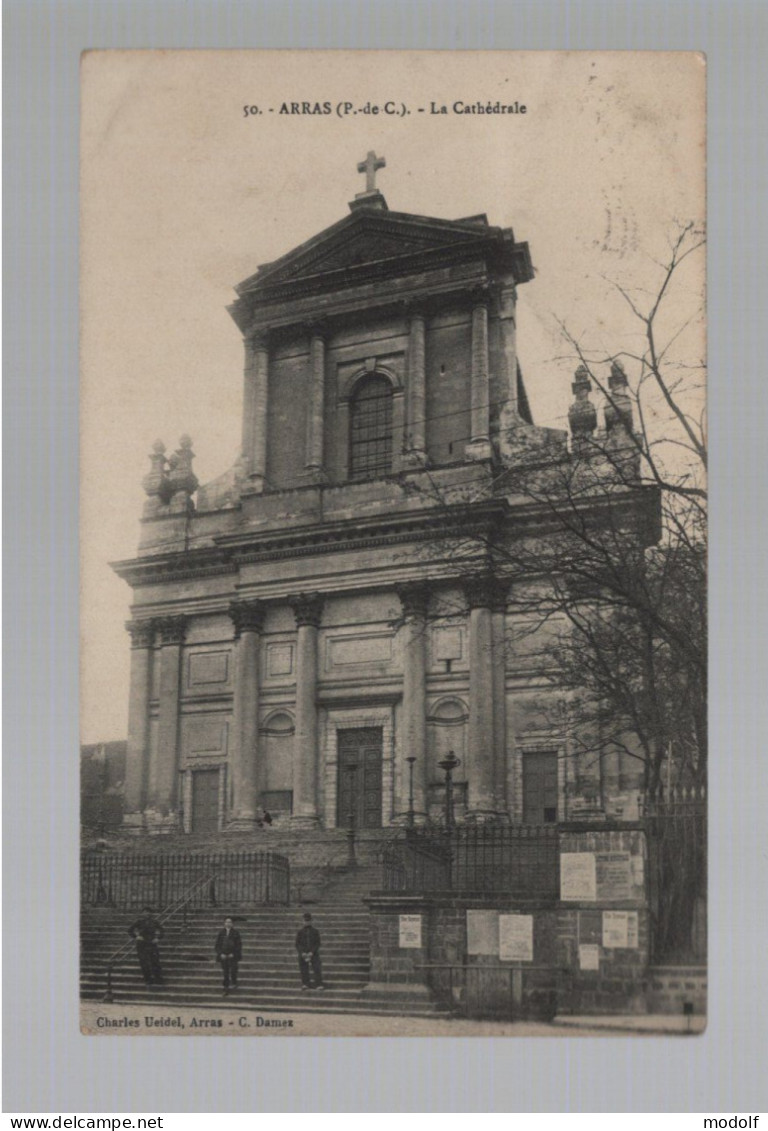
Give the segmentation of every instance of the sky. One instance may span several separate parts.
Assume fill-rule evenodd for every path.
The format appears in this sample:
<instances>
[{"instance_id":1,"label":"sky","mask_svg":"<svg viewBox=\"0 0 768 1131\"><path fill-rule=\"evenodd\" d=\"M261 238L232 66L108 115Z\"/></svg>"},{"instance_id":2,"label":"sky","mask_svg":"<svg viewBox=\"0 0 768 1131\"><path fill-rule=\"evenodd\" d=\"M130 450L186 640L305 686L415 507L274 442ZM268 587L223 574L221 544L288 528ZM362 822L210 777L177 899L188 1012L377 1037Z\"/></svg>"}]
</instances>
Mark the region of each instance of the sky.
<instances>
[{"instance_id":1,"label":"sky","mask_svg":"<svg viewBox=\"0 0 768 1131\"><path fill-rule=\"evenodd\" d=\"M639 349L638 325L615 286L617 282L641 302L654 293L678 223L704 222L704 62L693 52L501 52L193 51L89 51L82 66L81 173L81 741L96 742L125 737L127 720L130 590L108 565L136 554L148 453L157 437L173 451L182 432L192 435L197 478L206 483L232 466L239 451L244 347L227 309L239 281L348 214L348 203L365 185L356 167L370 149L387 159L376 180L392 211L454 219L484 212L492 225L512 227L517 240L529 242L536 276L518 291L518 349L535 423L565 428L575 362L558 322L589 350L608 356ZM661 327L671 335L696 312L703 293L702 258L685 264ZM673 345L680 357L703 356L703 324L695 318ZM454 103L523 106L525 114L456 113ZM279 113L284 103L330 103L330 115Z\"/></svg>"}]
</instances>

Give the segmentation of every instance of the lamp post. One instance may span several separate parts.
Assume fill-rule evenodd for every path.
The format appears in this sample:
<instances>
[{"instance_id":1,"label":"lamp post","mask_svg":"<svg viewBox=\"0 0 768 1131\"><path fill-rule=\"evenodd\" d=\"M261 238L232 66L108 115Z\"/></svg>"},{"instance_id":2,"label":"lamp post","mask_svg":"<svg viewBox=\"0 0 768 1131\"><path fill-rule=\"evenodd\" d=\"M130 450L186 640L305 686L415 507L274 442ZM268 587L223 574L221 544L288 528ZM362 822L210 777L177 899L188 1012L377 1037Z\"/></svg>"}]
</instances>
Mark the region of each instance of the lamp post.
<instances>
[{"instance_id":1,"label":"lamp post","mask_svg":"<svg viewBox=\"0 0 768 1131\"><path fill-rule=\"evenodd\" d=\"M348 849L348 867L356 867L355 837L356 835L356 811L355 778L356 772L358 767L356 763L349 763L345 768L349 776L349 821L347 833Z\"/></svg>"},{"instance_id":2,"label":"lamp post","mask_svg":"<svg viewBox=\"0 0 768 1131\"><path fill-rule=\"evenodd\" d=\"M451 749L446 758L438 763L439 767L445 771L445 822L446 830L453 828L455 824L453 804L453 792L452 773L460 764L460 759L456 758L453 751Z\"/></svg>"},{"instance_id":3,"label":"lamp post","mask_svg":"<svg viewBox=\"0 0 768 1131\"><path fill-rule=\"evenodd\" d=\"M410 756L406 758L409 768L409 802L407 828L413 829L415 822L414 804L413 781L414 764L416 760L415 756Z\"/></svg>"}]
</instances>

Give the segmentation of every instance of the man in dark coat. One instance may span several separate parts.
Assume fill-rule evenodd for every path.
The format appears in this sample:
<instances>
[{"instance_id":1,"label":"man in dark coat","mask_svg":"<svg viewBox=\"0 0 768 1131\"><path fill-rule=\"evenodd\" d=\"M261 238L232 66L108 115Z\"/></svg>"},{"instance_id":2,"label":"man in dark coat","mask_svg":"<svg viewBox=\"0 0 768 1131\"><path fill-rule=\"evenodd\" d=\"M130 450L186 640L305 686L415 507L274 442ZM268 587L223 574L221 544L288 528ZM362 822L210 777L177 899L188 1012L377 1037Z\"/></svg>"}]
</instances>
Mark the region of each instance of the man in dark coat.
<instances>
[{"instance_id":1,"label":"man in dark coat","mask_svg":"<svg viewBox=\"0 0 768 1131\"><path fill-rule=\"evenodd\" d=\"M304 913L304 926L298 931L295 944L297 950L303 991L311 989L313 978L315 987L320 990L324 990L320 957L319 953L321 942L319 931L312 925L310 913Z\"/></svg>"},{"instance_id":2,"label":"man in dark coat","mask_svg":"<svg viewBox=\"0 0 768 1131\"><path fill-rule=\"evenodd\" d=\"M230 988L237 988L238 968L242 953L242 945L240 933L234 928L232 919L228 916L224 922L224 927L219 932L216 939L215 948L216 957L222 967L224 996L228 995Z\"/></svg>"},{"instance_id":3,"label":"man in dark coat","mask_svg":"<svg viewBox=\"0 0 768 1131\"><path fill-rule=\"evenodd\" d=\"M164 935L163 927L153 915L150 907L144 907L141 919L135 921L129 929L129 933L136 941L136 949L142 974L147 985L155 985L164 983L160 963L158 940Z\"/></svg>"}]
</instances>

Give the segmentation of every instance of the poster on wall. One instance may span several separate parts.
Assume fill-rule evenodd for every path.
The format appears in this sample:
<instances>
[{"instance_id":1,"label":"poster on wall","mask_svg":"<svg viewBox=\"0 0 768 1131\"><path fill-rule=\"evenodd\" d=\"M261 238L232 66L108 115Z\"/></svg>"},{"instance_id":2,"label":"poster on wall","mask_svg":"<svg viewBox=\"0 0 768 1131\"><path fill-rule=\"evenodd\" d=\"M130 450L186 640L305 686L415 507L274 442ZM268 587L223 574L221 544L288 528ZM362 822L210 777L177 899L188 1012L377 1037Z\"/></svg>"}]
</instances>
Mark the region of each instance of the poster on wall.
<instances>
[{"instance_id":1,"label":"poster on wall","mask_svg":"<svg viewBox=\"0 0 768 1131\"><path fill-rule=\"evenodd\" d=\"M609 900L625 900L631 898L632 879L631 866L631 856L629 852L605 852L596 854L596 878L598 898Z\"/></svg>"},{"instance_id":2,"label":"poster on wall","mask_svg":"<svg viewBox=\"0 0 768 1131\"><path fill-rule=\"evenodd\" d=\"M467 930L467 953L473 955L490 955L499 956L499 915L497 911L489 910L467 910L466 914Z\"/></svg>"},{"instance_id":3,"label":"poster on wall","mask_svg":"<svg viewBox=\"0 0 768 1131\"><path fill-rule=\"evenodd\" d=\"M580 944L578 949L579 957L579 966L582 971L595 971L599 970L599 963L600 947L595 944Z\"/></svg>"},{"instance_id":4,"label":"poster on wall","mask_svg":"<svg viewBox=\"0 0 768 1131\"><path fill-rule=\"evenodd\" d=\"M614 948L638 948L638 912L618 911L603 911L603 946Z\"/></svg>"},{"instance_id":5,"label":"poster on wall","mask_svg":"<svg viewBox=\"0 0 768 1131\"><path fill-rule=\"evenodd\" d=\"M534 956L533 943L533 916L520 914L499 915L499 958L504 961L533 961Z\"/></svg>"},{"instance_id":6,"label":"poster on wall","mask_svg":"<svg viewBox=\"0 0 768 1131\"><path fill-rule=\"evenodd\" d=\"M421 915L415 914L401 914L399 917L399 947L403 949L421 948L422 924L422 919Z\"/></svg>"},{"instance_id":7,"label":"poster on wall","mask_svg":"<svg viewBox=\"0 0 768 1131\"><path fill-rule=\"evenodd\" d=\"M597 897L596 862L595 853L563 853L560 857L560 875L561 899L573 901L594 901Z\"/></svg>"}]
</instances>

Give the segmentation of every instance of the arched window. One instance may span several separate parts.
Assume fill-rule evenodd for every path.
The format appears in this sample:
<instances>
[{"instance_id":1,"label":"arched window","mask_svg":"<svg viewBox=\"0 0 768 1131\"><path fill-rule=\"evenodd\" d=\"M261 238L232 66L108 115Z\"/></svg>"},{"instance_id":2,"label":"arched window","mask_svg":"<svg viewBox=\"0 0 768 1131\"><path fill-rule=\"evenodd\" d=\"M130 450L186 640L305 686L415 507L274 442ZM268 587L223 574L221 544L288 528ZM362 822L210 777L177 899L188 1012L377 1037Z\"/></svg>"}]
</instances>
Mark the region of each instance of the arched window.
<instances>
[{"instance_id":1,"label":"arched window","mask_svg":"<svg viewBox=\"0 0 768 1131\"><path fill-rule=\"evenodd\" d=\"M372 480L390 474L392 457L392 389L388 380L381 375L373 374L358 385L350 404L350 450L349 471L350 479L354 481Z\"/></svg>"}]
</instances>

